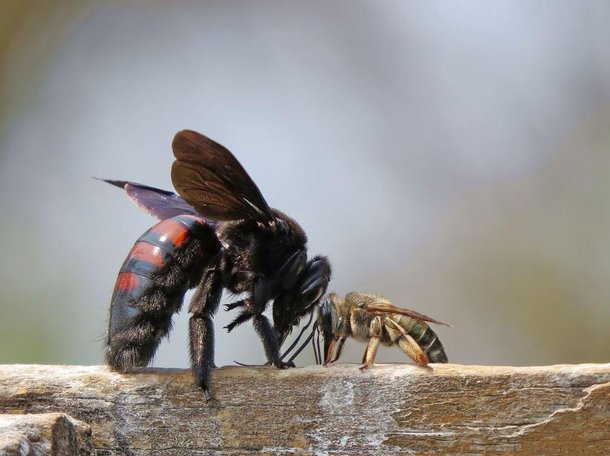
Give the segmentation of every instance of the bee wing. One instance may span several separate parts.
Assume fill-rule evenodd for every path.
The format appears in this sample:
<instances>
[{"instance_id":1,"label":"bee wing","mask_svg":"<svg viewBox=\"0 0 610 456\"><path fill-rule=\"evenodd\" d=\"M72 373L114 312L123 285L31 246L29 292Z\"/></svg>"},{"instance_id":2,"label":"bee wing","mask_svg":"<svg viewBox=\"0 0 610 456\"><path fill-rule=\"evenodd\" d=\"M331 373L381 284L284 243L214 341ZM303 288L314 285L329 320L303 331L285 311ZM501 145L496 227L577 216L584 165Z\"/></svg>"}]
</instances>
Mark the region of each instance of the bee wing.
<instances>
[{"instance_id":1,"label":"bee wing","mask_svg":"<svg viewBox=\"0 0 610 456\"><path fill-rule=\"evenodd\" d=\"M386 302L378 301L366 305L366 309L371 312L390 313L403 315L408 316L412 318L424 321L442 325L449 326L449 325L440 321L434 319L425 315L412 310L395 306Z\"/></svg>"},{"instance_id":2,"label":"bee wing","mask_svg":"<svg viewBox=\"0 0 610 456\"><path fill-rule=\"evenodd\" d=\"M160 220L171 218L178 215L199 215L195 209L179 196L172 192L128 181L104 179L99 179L117 187L124 189L134 204L150 215Z\"/></svg>"},{"instance_id":3,"label":"bee wing","mask_svg":"<svg viewBox=\"0 0 610 456\"><path fill-rule=\"evenodd\" d=\"M172 144L175 159L171 173L172 181L178 193L203 216L215 220L228 220L255 219L264 222L272 222L275 218L258 188L232 153L223 146L196 132L188 130L177 132Z\"/></svg>"}]
</instances>

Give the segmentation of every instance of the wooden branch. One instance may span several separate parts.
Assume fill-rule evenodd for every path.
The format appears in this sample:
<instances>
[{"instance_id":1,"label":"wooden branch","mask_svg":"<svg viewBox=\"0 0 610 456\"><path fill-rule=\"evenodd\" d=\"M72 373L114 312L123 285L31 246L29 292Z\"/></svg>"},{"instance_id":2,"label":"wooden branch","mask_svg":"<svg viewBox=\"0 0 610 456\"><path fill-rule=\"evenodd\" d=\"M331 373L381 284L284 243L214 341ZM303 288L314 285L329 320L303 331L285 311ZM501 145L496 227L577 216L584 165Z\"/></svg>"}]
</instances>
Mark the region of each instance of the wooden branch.
<instances>
[{"instance_id":1,"label":"wooden branch","mask_svg":"<svg viewBox=\"0 0 610 456\"><path fill-rule=\"evenodd\" d=\"M46 455L50 454L65 455L80 454L89 452L92 445L90 439L90 426L61 413L46 413L44 414L11 414L0 415L0 454L31 455Z\"/></svg>"},{"instance_id":2,"label":"wooden branch","mask_svg":"<svg viewBox=\"0 0 610 456\"><path fill-rule=\"evenodd\" d=\"M424 369L409 365L380 365L361 373L356 365L340 365L324 368L316 366L284 370L269 368L226 367L213 371L212 388L216 401L205 404L201 391L194 387L190 371L150 369L125 375L113 373L102 367L15 365L0 366L0 414L62 413L63 419L76 425L71 437L84 455L88 450L93 454L167 455L212 454L340 454L366 455L419 454L610 455L610 363L538 367L498 367L439 365Z\"/></svg>"}]
</instances>

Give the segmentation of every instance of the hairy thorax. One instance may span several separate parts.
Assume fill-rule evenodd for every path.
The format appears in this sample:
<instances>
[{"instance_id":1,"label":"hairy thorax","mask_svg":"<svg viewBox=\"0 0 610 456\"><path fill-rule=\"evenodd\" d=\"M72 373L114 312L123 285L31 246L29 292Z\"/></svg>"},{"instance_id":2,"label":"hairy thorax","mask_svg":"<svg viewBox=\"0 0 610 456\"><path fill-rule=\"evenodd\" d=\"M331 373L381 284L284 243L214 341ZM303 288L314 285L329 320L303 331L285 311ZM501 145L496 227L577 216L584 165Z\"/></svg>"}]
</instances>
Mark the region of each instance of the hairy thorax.
<instances>
[{"instance_id":1,"label":"hairy thorax","mask_svg":"<svg viewBox=\"0 0 610 456\"><path fill-rule=\"evenodd\" d=\"M218 237L224 248L224 271L231 281L227 284L230 291L239 292L247 291L247 286L245 282L249 282L253 278L262 278L273 279L273 276L293 253L300 250L305 252L306 246L306 237L304 231L295 221L278 211L274 210L277 219L275 223L268 225L252 220L229 221L219 224L217 231Z\"/></svg>"}]
</instances>

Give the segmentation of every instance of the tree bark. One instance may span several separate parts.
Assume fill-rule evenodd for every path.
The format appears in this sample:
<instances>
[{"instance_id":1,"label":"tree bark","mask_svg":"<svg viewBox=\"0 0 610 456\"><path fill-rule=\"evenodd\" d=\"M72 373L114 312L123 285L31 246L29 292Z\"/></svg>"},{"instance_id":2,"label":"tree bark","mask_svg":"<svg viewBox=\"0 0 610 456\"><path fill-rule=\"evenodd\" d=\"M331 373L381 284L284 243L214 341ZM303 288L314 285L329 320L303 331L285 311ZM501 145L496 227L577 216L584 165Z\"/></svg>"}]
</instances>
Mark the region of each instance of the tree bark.
<instances>
[{"instance_id":1,"label":"tree bark","mask_svg":"<svg viewBox=\"0 0 610 456\"><path fill-rule=\"evenodd\" d=\"M362 373L356 365L341 364L326 368L316 366L284 370L271 368L229 367L214 370L211 384L214 401L206 403L187 370L147 369L123 375L111 372L103 367L20 365L0 365L0 413L14 415L22 427L1 426L5 417L0 417L0 446L8 434L23 433L23 422L49 419L62 421L72 445L61 447L56 443L54 454L69 454L76 447L81 454L113 455L288 454L334 454L373 455L417 454L610 455L610 364L565 365L538 367L514 367L435 365L428 369L407 365L378 365ZM47 431L47 439L53 440L53 434Z\"/></svg>"}]
</instances>

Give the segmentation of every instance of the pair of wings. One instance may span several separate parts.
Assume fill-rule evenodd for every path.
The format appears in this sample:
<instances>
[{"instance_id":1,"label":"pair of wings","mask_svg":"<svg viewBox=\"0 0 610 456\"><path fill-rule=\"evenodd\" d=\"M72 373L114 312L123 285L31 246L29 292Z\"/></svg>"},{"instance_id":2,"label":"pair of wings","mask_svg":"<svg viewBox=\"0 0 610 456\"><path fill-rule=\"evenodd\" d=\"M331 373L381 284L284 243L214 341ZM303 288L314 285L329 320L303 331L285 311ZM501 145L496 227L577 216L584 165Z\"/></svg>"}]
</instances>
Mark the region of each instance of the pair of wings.
<instances>
[{"instance_id":1,"label":"pair of wings","mask_svg":"<svg viewBox=\"0 0 610 456\"><path fill-rule=\"evenodd\" d=\"M199 215L211 220L221 221L247 219L253 219L270 224L275 218L259 189L232 153L223 146L196 132L184 129L175 135L172 145L173 152L176 159L172 165L171 176L173 184L180 196L172 192L128 181L112 180L104 180L111 184L124 189L132 201L147 213L161 220L184 214Z\"/></svg>"},{"instance_id":2,"label":"pair of wings","mask_svg":"<svg viewBox=\"0 0 610 456\"><path fill-rule=\"evenodd\" d=\"M425 315L409 309L398 307L386 302L382 301L371 302L367 304L363 307L368 311L373 312L404 315L418 320L448 326L450 325L434 319Z\"/></svg>"}]
</instances>

